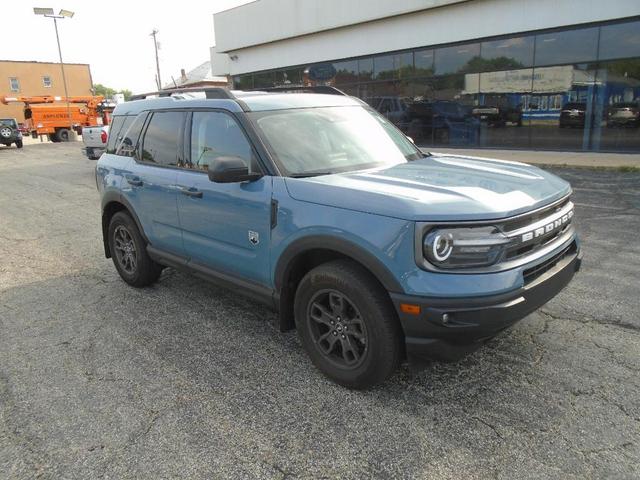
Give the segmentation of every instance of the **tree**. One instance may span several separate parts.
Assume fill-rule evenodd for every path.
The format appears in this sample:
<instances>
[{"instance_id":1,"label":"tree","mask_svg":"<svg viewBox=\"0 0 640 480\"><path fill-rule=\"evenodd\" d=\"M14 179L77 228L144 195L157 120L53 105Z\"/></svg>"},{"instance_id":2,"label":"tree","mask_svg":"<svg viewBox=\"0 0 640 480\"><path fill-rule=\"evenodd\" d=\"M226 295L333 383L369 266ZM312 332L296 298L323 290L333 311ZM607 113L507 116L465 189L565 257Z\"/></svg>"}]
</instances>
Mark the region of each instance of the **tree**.
<instances>
[{"instance_id":1,"label":"tree","mask_svg":"<svg viewBox=\"0 0 640 480\"><path fill-rule=\"evenodd\" d=\"M112 98L115 94L119 93L124 95L125 101L129 100L132 94L131 90L125 89L119 90L119 91L98 83L99 84L94 84L94 94L103 96L107 99Z\"/></svg>"}]
</instances>

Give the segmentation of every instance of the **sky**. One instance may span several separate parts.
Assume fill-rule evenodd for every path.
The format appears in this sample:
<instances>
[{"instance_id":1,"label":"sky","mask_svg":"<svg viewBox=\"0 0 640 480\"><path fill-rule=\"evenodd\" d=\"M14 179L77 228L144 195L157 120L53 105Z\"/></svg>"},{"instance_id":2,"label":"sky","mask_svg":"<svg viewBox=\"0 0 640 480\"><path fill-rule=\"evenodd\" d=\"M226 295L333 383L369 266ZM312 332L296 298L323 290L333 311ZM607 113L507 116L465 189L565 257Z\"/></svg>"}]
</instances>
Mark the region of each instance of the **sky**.
<instances>
[{"instance_id":1,"label":"sky","mask_svg":"<svg viewBox=\"0 0 640 480\"><path fill-rule=\"evenodd\" d=\"M158 29L160 67L162 84L171 83L171 76L179 77L181 67L188 71L210 59L209 48L215 44L213 13L247 3L252 0L181 0L177 3L128 0L65 0L59 1L37 0L33 3L21 0L17 2L3 2L2 38L5 39L0 55L0 60L14 60L59 61L53 20L33 14L33 7L52 7L56 13L63 9L75 12L74 18L60 20L58 25L64 63L90 63L93 83L100 83L117 90L126 89L139 93L155 90L155 57L151 30Z\"/></svg>"}]
</instances>

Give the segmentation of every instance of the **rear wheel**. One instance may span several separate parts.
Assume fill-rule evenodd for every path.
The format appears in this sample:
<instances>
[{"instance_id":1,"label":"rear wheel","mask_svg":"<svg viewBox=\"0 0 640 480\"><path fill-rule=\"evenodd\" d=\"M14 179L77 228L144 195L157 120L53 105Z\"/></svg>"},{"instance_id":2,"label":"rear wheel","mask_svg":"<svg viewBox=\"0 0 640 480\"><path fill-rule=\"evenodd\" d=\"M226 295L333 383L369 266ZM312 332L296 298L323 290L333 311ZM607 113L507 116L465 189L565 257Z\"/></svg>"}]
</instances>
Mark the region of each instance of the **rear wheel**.
<instances>
[{"instance_id":1,"label":"rear wheel","mask_svg":"<svg viewBox=\"0 0 640 480\"><path fill-rule=\"evenodd\" d=\"M124 212L118 212L111 219L108 233L109 247L115 267L123 280L134 287L143 287L154 283L159 277L162 271L162 266L153 261L148 255L145 242L131 216Z\"/></svg>"},{"instance_id":2,"label":"rear wheel","mask_svg":"<svg viewBox=\"0 0 640 480\"><path fill-rule=\"evenodd\" d=\"M357 389L367 388L386 380L399 365L401 354L401 333L397 317L387 293L369 273L353 262L340 260L323 264L307 273L298 286L294 305L296 326L301 341L315 366L332 380L346 387Z\"/></svg>"},{"instance_id":3,"label":"rear wheel","mask_svg":"<svg viewBox=\"0 0 640 480\"><path fill-rule=\"evenodd\" d=\"M49 141L56 143L60 142L59 141L57 137L57 134L48 134L48 137Z\"/></svg>"},{"instance_id":4,"label":"rear wheel","mask_svg":"<svg viewBox=\"0 0 640 480\"><path fill-rule=\"evenodd\" d=\"M56 133L56 137L59 142L68 142L70 139L70 131L67 129L59 129Z\"/></svg>"}]
</instances>

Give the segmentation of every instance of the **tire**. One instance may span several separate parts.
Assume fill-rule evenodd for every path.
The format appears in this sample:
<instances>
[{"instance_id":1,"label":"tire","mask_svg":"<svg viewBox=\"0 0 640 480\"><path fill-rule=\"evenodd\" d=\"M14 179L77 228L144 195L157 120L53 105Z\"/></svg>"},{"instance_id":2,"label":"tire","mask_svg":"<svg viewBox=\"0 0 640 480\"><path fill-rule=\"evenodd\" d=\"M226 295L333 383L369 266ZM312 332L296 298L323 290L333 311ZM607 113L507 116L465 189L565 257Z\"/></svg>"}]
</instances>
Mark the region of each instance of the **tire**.
<instances>
[{"instance_id":1,"label":"tire","mask_svg":"<svg viewBox=\"0 0 640 480\"><path fill-rule=\"evenodd\" d=\"M130 214L123 212L117 212L112 218L109 225L108 234L109 246L113 262L122 279L130 285L138 288L147 286L153 283L160 277L163 267L152 260L146 250L146 244Z\"/></svg>"},{"instance_id":2,"label":"tire","mask_svg":"<svg viewBox=\"0 0 640 480\"><path fill-rule=\"evenodd\" d=\"M16 140L15 144L18 149L19 149L23 148L23 140Z\"/></svg>"},{"instance_id":3,"label":"tire","mask_svg":"<svg viewBox=\"0 0 640 480\"><path fill-rule=\"evenodd\" d=\"M71 135L69 130L64 128L58 130L55 135L57 139L58 142L66 142L70 141L70 139Z\"/></svg>"},{"instance_id":4,"label":"tire","mask_svg":"<svg viewBox=\"0 0 640 480\"><path fill-rule=\"evenodd\" d=\"M402 350L402 336L398 319L387 293L369 273L356 263L346 260L337 260L320 265L306 274L297 288L294 305L296 326L300 340L315 366L326 376L340 385L354 389L365 389L382 382L391 376L400 363Z\"/></svg>"},{"instance_id":5,"label":"tire","mask_svg":"<svg viewBox=\"0 0 640 480\"><path fill-rule=\"evenodd\" d=\"M60 141L57 137L57 134L48 134L48 138L51 142L56 143L58 143Z\"/></svg>"}]
</instances>

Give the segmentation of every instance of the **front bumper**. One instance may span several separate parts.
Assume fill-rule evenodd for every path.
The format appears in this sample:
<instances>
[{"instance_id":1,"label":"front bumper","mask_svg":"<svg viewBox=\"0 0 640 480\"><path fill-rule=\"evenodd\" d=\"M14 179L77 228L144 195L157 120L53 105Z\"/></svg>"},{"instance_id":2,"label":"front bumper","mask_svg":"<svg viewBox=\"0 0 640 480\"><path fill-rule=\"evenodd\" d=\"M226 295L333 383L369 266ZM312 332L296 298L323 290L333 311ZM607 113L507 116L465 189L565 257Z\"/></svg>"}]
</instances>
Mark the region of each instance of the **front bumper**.
<instances>
[{"instance_id":1,"label":"front bumper","mask_svg":"<svg viewBox=\"0 0 640 480\"><path fill-rule=\"evenodd\" d=\"M421 364L426 360L456 361L480 347L483 343L545 304L564 288L580 268L582 255L576 242L552 265L547 265L544 270L518 290L502 294L485 297L440 299L391 293L391 297L401 322L405 335L407 357L411 365ZM418 315L403 313L400 304L418 305L421 311Z\"/></svg>"}]
</instances>

